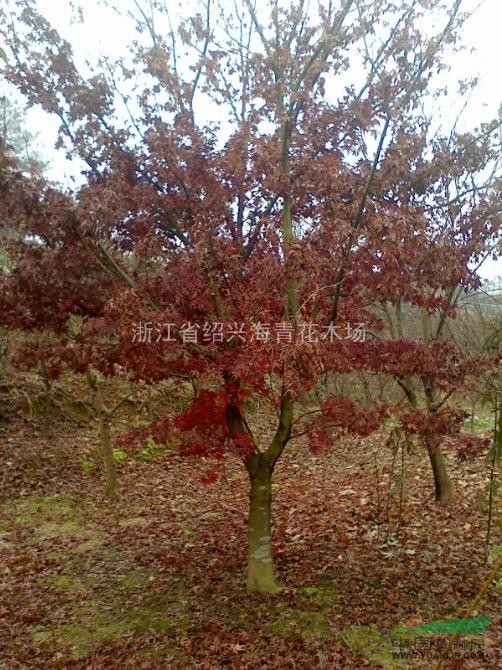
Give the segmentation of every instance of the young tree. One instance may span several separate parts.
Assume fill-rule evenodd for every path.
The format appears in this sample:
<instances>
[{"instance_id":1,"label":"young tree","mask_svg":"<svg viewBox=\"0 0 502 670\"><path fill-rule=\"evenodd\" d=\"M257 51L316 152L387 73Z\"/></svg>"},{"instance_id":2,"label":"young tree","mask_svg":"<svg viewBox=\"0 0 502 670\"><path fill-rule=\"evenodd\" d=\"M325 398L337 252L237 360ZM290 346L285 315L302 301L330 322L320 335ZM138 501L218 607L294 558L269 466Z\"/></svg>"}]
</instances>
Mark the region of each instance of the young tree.
<instances>
[{"instance_id":1,"label":"young tree","mask_svg":"<svg viewBox=\"0 0 502 670\"><path fill-rule=\"evenodd\" d=\"M450 326L459 313L458 302L470 291L479 288L480 280L476 273L486 258L497 252L500 207L497 195L500 191L500 124L492 121L469 133L461 133L454 127L445 137L438 134L429 142L417 131L401 131L401 142L388 150L395 152L396 159L387 164L387 172L392 171L391 183L385 184L385 166L379 179L384 189L394 188L394 197L403 206L421 208L428 220L427 230L421 231L416 227L405 229L402 225L399 250L385 261L405 267L403 256L412 254L416 257L415 267L428 272L428 289L422 293L422 299L410 299L416 278L410 275L405 294L400 286L382 307L389 334L395 341L410 338L420 342L422 352L417 354L415 374L403 377L398 369L396 379L413 411L407 418L414 418L414 431L418 432L429 455L434 477L436 500L448 503L454 495L441 450L443 437L459 431L463 416L448 405L448 401L477 366L479 373L484 363L483 358L473 353L469 356L461 355L451 337Z\"/></svg>"},{"instance_id":2,"label":"young tree","mask_svg":"<svg viewBox=\"0 0 502 670\"><path fill-rule=\"evenodd\" d=\"M313 15L304 1L285 9L275 0L260 10L249 0L228 9L209 0L200 4L201 12L176 23L163 2L134 3L139 37L131 62L107 63L87 79L75 68L71 48L27 0L20 0L2 14L11 65L4 73L28 98L61 118L61 143L88 163L87 184L71 197L47 190L24 217L25 235L16 272L2 280L4 310L30 329L49 323L62 339L55 355L77 367L91 365L109 375L119 363L147 382L170 378L195 379L198 393L186 411L151 426L156 441L175 434L184 453L211 455L218 459L230 451L240 457L249 475L248 590L263 592L277 591L272 554L271 483L275 466L290 441L306 434L313 449L329 445L340 433L367 434L379 426L389 407L364 410L346 396L326 397L317 412L303 411L299 399L312 392L325 372L342 374L357 370L386 371L397 355L402 375L413 374L415 343L384 340L361 341L359 323L377 331L383 327L372 306L405 294L410 303L424 305L436 286L445 256L432 254L424 268L413 251L413 232L430 240L433 224L423 211L423 200L401 200L401 172L393 173L396 156L410 138L405 128L418 126L420 104L447 47L452 48L463 19L458 0L445 7L429 0L411 0L398 9L388 0L324 2ZM270 426L257 425L246 408L249 400L257 396L270 403ZM442 27L431 35L417 27L431 11L437 12ZM81 329L71 341L67 336L68 316L76 313L82 317ZM365 76L360 82L345 84L357 58ZM398 266L388 262L405 236L407 240ZM216 122L199 121L202 100L206 113L216 109ZM444 244L454 250L454 236Z\"/></svg>"},{"instance_id":3,"label":"young tree","mask_svg":"<svg viewBox=\"0 0 502 670\"><path fill-rule=\"evenodd\" d=\"M42 159L37 144L37 136L26 128L25 115L20 105L9 99L6 94L0 96L0 153L9 155L18 159L22 170L33 176L42 176L47 167L47 162Z\"/></svg>"}]
</instances>

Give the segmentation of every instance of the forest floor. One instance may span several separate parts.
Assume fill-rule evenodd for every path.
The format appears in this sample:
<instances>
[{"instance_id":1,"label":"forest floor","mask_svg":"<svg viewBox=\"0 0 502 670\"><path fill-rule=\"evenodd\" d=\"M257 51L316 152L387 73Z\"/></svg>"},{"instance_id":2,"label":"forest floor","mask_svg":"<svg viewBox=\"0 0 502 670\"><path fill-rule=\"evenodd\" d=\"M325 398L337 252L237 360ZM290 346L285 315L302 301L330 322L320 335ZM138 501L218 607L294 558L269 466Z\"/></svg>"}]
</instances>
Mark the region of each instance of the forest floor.
<instances>
[{"instance_id":1,"label":"forest floor","mask_svg":"<svg viewBox=\"0 0 502 670\"><path fill-rule=\"evenodd\" d=\"M392 456L382 436L344 442L318 457L294 447L285 454L276 471L273 495L276 566L284 591L271 597L245 594L247 479L243 466L229 459L223 476L213 485L199 481L210 463L182 460L169 450L149 461L125 458L119 464L122 499L116 506L103 500L101 476L92 465L93 433L62 427L47 441L27 425L0 432L0 670L133 669L248 669L357 670L366 668L411 669L434 668L440 647L449 637L395 632L397 626L461 618L491 570L484 561L489 469L484 459L460 462L453 454L446 454L456 491L456 502L444 509L434 503L428 459L419 451L397 455L392 471ZM483 635L463 636L454 651L462 657L445 662L444 668L493 670L502 666L499 575L475 614L492 618ZM499 529L494 529L493 545L501 544ZM467 658L481 648L484 658Z\"/></svg>"}]
</instances>

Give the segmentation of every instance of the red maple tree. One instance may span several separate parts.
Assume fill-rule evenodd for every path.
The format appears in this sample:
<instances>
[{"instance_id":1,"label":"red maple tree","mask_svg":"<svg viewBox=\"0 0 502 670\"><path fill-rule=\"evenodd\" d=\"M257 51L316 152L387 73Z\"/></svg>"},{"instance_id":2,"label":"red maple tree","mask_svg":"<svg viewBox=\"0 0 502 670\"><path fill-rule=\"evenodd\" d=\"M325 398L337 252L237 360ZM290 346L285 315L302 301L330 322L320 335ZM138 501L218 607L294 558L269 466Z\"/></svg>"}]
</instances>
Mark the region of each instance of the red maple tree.
<instances>
[{"instance_id":1,"label":"red maple tree","mask_svg":"<svg viewBox=\"0 0 502 670\"><path fill-rule=\"evenodd\" d=\"M492 244L500 224L495 183L468 193L454 191L459 213L452 218L436 183L450 169L477 176L493 161L492 132L475 157L447 144L428 161L429 127L421 105L448 48L453 48L463 21L458 0L447 10L427 0L405 2L398 13L391 1L375 0L364 7L352 0L322 3L316 18L301 4L283 9L273 0L267 20L261 19L250 0L222 13L208 0L201 11L164 34L157 29L167 19L164 6L151 3L152 17L143 11L137 20L143 39L134 46L130 62L106 63L86 78L76 70L71 48L27 0L12 3L16 31L9 30L11 14L0 12L9 61L3 72L34 103L61 118L60 145L86 163L85 184L71 193L31 182L8 165L1 169L2 220L14 220L20 233L10 245L15 271L2 277L1 307L12 326L34 331L46 328L57 334L59 344L41 352L54 371L65 364L80 372L92 367L112 376L119 365L150 384L167 378L194 379L199 393L182 415L157 422L151 430L158 441L175 434L184 453L221 457L230 450L242 459L250 478L248 590L273 593L277 588L272 557L271 484L275 465L292 439L304 435L316 449L328 446L341 434L368 435L393 411L386 404L369 411L345 396L326 396L314 407L314 393L322 377L362 370L390 374L402 382L411 376L453 378L458 372L435 343L386 338L375 305L402 301L434 313L447 308L449 287L464 289L477 281L468 263ZM429 35L417 28L425 13L437 10L441 29ZM357 57L365 73L359 85L343 85L349 66ZM249 407L258 397L270 407L268 425L257 421ZM197 120L204 101L211 101L222 123ZM361 327L375 337L362 340Z\"/></svg>"}]
</instances>

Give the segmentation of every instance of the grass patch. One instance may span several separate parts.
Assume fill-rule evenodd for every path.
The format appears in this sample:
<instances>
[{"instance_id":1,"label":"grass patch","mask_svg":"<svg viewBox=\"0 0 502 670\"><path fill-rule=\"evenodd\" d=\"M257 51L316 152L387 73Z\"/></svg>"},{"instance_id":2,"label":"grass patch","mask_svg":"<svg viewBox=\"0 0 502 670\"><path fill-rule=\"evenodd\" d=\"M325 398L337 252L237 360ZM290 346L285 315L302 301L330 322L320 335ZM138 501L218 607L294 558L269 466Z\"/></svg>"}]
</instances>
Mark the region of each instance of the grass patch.
<instances>
[{"instance_id":1,"label":"grass patch","mask_svg":"<svg viewBox=\"0 0 502 670\"><path fill-rule=\"evenodd\" d=\"M149 520L144 517L132 517L130 518L124 519L119 522L119 525L123 527L143 527L149 525Z\"/></svg>"},{"instance_id":2,"label":"grass patch","mask_svg":"<svg viewBox=\"0 0 502 670\"><path fill-rule=\"evenodd\" d=\"M76 540L81 541L71 550L78 554L95 550L104 543L104 533L99 530L86 527L83 523L82 513L73 506L71 500L66 496L52 495L54 496L21 498L14 501L5 508L6 517L11 519L13 523L23 526L33 527L35 538L42 540Z\"/></svg>"},{"instance_id":3,"label":"grass patch","mask_svg":"<svg viewBox=\"0 0 502 670\"><path fill-rule=\"evenodd\" d=\"M474 415L465 419L463 424L464 428L468 431L472 431L475 433L480 433L484 434L493 431L493 416L484 416Z\"/></svg>"},{"instance_id":4,"label":"grass patch","mask_svg":"<svg viewBox=\"0 0 502 670\"><path fill-rule=\"evenodd\" d=\"M310 602L324 609L330 608L333 604L338 596L338 591L334 588L332 586L330 582L324 582L317 586L311 586L300 589L299 594Z\"/></svg>"},{"instance_id":5,"label":"grass patch","mask_svg":"<svg viewBox=\"0 0 502 670\"><path fill-rule=\"evenodd\" d=\"M390 670L396 670L409 666L406 662L393 658L392 638L383 635L374 626L351 626L345 628L340 632L340 636L348 648L361 653L372 662L379 663Z\"/></svg>"},{"instance_id":6,"label":"grass patch","mask_svg":"<svg viewBox=\"0 0 502 670\"><path fill-rule=\"evenodd\" d=\"M88 528L84 525L68 499L52 496L47 498L26 499L13 504L10 512L17 523L34 527L33 542L55 540L55 557L61 559L63 551L58 541L67 538L77 541L70 551L64 547L65 572L52 574L40 580L41 585L68 594L63 605L65 624L44 622L30 631L35 643L48 646L52 653L64 653L74 660L87 658L97 647L127 635L142 635L187 627L190 621L188 600L184 596L183 585L168 594L155 592L156 579L152 572L135 567L127 553L103 547L104 535L102 531ZM125 520L127 525L142 526L146 520L141 517ZM68 595L77 593L82 597L72 598Z\"/></svg>"},{"instance_id":7,"label":"grass patch","mask_svg":"<svg viewBox=\"0 0 502 670\"><path fill-rule=\"evenodd\" d=\"M81 516L73 507L70 500L67 496L59 495L50 495L52 496L19 498L4 507L6 515L13 517L16 524L27 525L33 524L40 525L46 522L62 523L66 521L76 521Z\"/></svg>"},{"instance_id":8,"label":"grass patch","mask_svg":"<svg viewBox=\"0 0 502 670\"><path fill-rule=\"evenodd\" d=\"M329 617L324 612L292 609L285 609L281 614L277 620L270 624L269 629L271 633L284 637L299 636L305 639L310 639L318 637L324 638L332 636Z\"/></svg>"},{"instance_id":9,"label":"grass patch","mask_svg":"<svg viewBox=\"0 0 502 670\"><path fill-rule=\"evenodd\" d=\"M160 444L155 442L151 437L147 437L145 441L145 446L138 452L135 453L130 457L134 460L144 462L150 462L155 460L161 456L167 450L174 448L172 444Z\"/></svg>"},{"instance_id":10,"label":"grass patch","mask_svg":"<svg viewBox=\"0 0 502 670\"><path fill-rule=\"evenodd\" d=\"M299 636L305 639L318 638L327 638L332 636L331 621L330 616L332 607L338 595L338 591L333 586L330 580L324 580L316 585L305 587L298 591L298 608L285 608L280 613L276 620L270 624L269 629L272 633L285 637Z\"/></svg>"},{"instance_id":11,"label":"grass patch","mask_svg":"<svg viewBox=\"0 0 502 670\"><path fill-rule=\"evenodd\" d=\"M62 590L72 593L77 593L85 591L86 588L80 579L77 578L70 574L60 574L39 580L41 584L47 585Z\"/></svg>"},{"instance_id":12,"label":"grass patch","mask_svg":"<svg viewBox=\"0 0 502 670\"><path fill-rule=\"evenodd\" d=\"M129 590L142 589L146 588L149 584L154 579L154 575L150 575L140 570L134 570L121 577L120 577L117 583L117 587L121 589Z\"/></svg>"},{"instance_id":13,"label":"grass patch","mask_svg":"<svg viewBox=\"0 0 502 670\"><path fill-rule=\"evenodd\" d=\"M150 587L152 583L152 575L136 569L117 577L114 576L99 589L87 589L87 597L75 603L68 603L66 610L68 623L57 626L38 626L32 629L33 640L40 644L48 645L53 653L61 652L67 654L74 660L87 658L99 645L118 639L126 635L140 636L150 633L158 633L187 627L190 621L187 602L177 593L168 596L162 593L153 593ZM92 574L76 577L72 574L59 574L43 581L56 589L62 589L72 592L86 589L87 583L92 584Z\"/></svg>"},{"instance_id":14,"label":"grass patch","mask_svg":"<svg viewBox=\"0 0 502 670\"><path fill-rule=\"evenodd\" d=\"M35 627L32 632L34 641L49 645L52 650L66 651L72 659L76 660L88 657L97 646L129 634L138 635L163 632L176 626L178 628L188 625L188 615L180 621L179 616L170 616L174 606L162 598L152 597L147 597L142 603L123 611L118 601L112 605L99 604L100 609L94 614L96 603L90 608L88 602L85 608L76 608L73 612L73 619L79 619L79 625L69 624L52 628Z\"/></svg>"}]
</instances>

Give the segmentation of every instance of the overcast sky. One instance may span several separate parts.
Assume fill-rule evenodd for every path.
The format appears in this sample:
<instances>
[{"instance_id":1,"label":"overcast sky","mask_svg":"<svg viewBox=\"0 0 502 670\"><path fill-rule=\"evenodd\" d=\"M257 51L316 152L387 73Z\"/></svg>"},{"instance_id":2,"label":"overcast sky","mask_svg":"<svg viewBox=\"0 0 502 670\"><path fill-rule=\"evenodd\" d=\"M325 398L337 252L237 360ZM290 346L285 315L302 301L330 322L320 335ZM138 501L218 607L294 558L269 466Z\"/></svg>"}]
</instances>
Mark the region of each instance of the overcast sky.
<instances>
[{"instance_id":1,"label":"overcast sky","mask_svg":"<svg viewBox=\"0 0 502 670\"><path fill-rule=\"evenodd\" d=\"M493 118L502 100L502 41L500 33L502 25L502 0L484 0L474 15L470 18L463 31L463 42L468 49L452 61L451 79L453 85L460 78L478 75L481 82L469 102L461 124L466 128L478 125L481 121ZM68 0L39 0L39 6L44 14L66 39L72 43L77 61L82 62L87 58L94 60L98 53L104 53L115 58L124 53L135 34L129 25L101 5L99 0L87 0L83 3L85 20L84 24L73 22ZM67 181L71 175L78 176L78 167L70 165L65 159L63 152L57 152L53 149L58 125L57 121L39 110L31 109L27 119L30 130L40 133L40 145L51 164L49 176L58 181ZM502 273L502 267L493 261L487 261L481 273L484 277L491 278ZM195 13L199 6L197 0L183 0L184 12L192 9ZM466 0L464 9L472 9L479 4L479 0ZM454 116L453 108L447 108L444 113L448 124L447 114Z\"/></svg>"}]
</instances>

